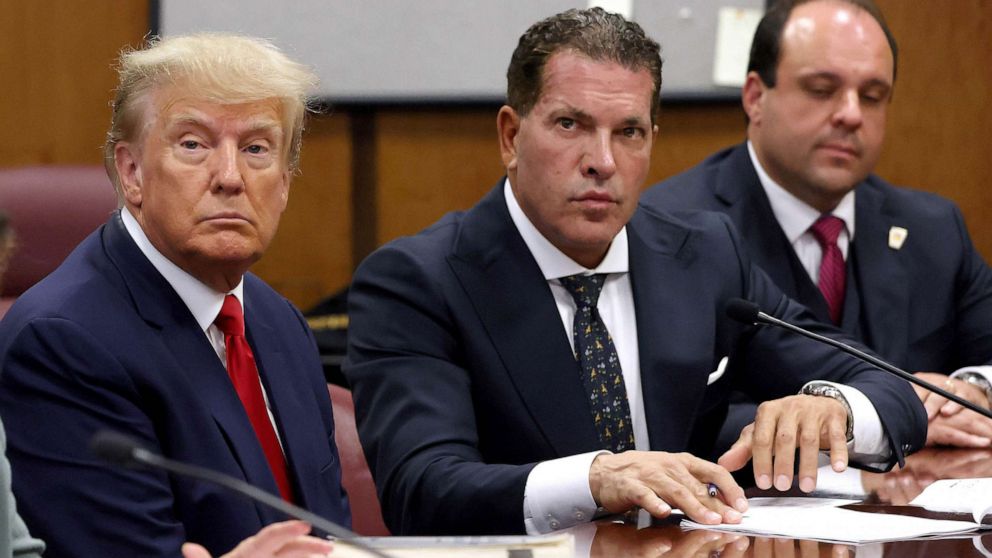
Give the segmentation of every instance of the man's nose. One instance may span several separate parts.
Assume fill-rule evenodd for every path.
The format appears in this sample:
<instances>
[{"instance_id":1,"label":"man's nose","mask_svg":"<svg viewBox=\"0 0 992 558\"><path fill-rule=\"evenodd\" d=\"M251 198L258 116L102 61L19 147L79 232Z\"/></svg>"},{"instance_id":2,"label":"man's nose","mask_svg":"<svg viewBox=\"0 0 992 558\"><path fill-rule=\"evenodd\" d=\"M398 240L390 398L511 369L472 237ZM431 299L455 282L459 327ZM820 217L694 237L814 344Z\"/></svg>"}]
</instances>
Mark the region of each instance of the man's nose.
<instances>
[{"instance_id":1,"label":"man's nose","mask_svg":"<svg viewBox=\"0 0 992 558\"><path fill-rule=\"evenodd\" d=\"M612 137L612 133L604 132L596 135L590 143L590 146L583 158L582 163L582 174L587 177L595 177L599 179L609 179L616 171L616 164L613 152Z\"/></svg>"},{"instance_id":2,"label":"man's nose","mask_svg":"<svg viewBox=\"0 0 992 558\"><path fill-rule=\"evenodd\" d=\"M219 145L214 153L216 169L215 170L215 186L220 189L225 191L234 192L241 191L244 187L244 181L241 166L240 150L238 146L230 142L224 142Z\"/></svg>"}]
</instances>

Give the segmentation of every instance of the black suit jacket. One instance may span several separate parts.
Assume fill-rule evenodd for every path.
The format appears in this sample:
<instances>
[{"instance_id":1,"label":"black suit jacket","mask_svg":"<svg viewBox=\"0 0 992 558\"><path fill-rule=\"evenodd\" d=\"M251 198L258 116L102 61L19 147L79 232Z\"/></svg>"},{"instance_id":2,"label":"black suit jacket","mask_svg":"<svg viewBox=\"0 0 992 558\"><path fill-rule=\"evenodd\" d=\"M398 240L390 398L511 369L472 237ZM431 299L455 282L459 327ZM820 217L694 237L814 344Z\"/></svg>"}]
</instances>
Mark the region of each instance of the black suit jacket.
<instances>
[{"instance_id":1,"label":"black suit jacket","mask_svg":"<svg viewBox=\"0 0 992 558\"><path fill-rule=\"evenodd\" d=\"M181 298L139 250L116 212L107 223L86 239L57 270L19 298L0 326L0 409L8 435L8 450L19 509L32 532L47 542L46 556L178 556L182 541L199 542L217 557L263 526L286 518L266 507L256 505L211 484L168 476L160 471L132 470L108 465L91 454L87 444L97 430L105 428L129 434L157 453L223 472L277 494L275 482L247 416L220 359ZM290 476L301 504L335 521L349 523L348 505L340 483L340 463L334 443L334 423L316 347L303 318L290 303L251 274L244 277L246 329L286 455Z\"/></svg>"},{"instance_id":2,"label":"black suit jacket","mask_svg":"<svg viewBox=\"0 0 992 558\"><path fill-rule=\"evenodd\" d=\"M469 212L451 214L420 234L392 242L371 255L357 270L349 298L349 347L344 369L354 393L359 431L378 488L387 524L395 534L512 533L524 530L522 503L527 476L537 462L600 449L577 364L546 280L510 218L500 184ZM628 227L630 275L635 305L643 395L651 449L673 452L686 451L709 457L732 388L771 399L794 394L808 379L836 379L860 388L875 404L890 437L896 458L923 445L926 417L908 384L874 373L862 364L822 346L769 328L746 327L724 318L724 304L733 297L751 298L776 315L825 331L802 307L787 298L744 257L736 234L726 217L705 212L676 216L640 209ZM731 363L721 380L707 386L708 377L727 354Z\"/></svg>"},{"instance_id":3,"label":"black suit jacket","mask_svg":"<svg viewBox=\"0 0 992 558\"><path fill-rule=\"evenodd\" d=\"M947 374L963 366L992 363L992 270L975 250L959 210L953 203L934 194L894 187L873 174L856 187L855 234L849 253L849 283L855 289L846 302L842 327L887 360L910 371L935 371ZM749 157L745 143L716 153L691 170L657 184L642 195L641 203L657 210L702 209L723 212L736 225L753 262L765 271L787 295L808 306L822 321L830 321L825 300L799 261L775 217ZM889 230L894 225L909 230L901 250L888 247Z\"/></svg>"}]
</instances>

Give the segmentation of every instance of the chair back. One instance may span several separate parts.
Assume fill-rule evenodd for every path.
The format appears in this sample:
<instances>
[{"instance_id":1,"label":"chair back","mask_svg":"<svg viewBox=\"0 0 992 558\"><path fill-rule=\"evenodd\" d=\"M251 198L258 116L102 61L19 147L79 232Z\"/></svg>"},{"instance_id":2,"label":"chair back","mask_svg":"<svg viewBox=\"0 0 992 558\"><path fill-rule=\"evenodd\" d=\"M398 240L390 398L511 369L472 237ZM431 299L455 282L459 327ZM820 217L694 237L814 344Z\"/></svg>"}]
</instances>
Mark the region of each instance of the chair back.
<instances>
[{"instance_id":1,"label":"chair back","mask_svg":"<svg viewBox=\"0 0 992 558\"><path fill-rule=\"evenodd\" d=\"M110 214L117 206L116 196L111 182L102 166L35 166L0 169L0 211L5 212L15 236L15 244L0 291L0 317L15 298L54 270L83 239L108 219Z\"/></svg>"},{"instance_id":2,"label":"chair back","mask_svg":"<svg viewBox=\"0 0 992 558\"><path fill-rule=\"evenodd\" d=\"M352 518L353 531L364 536L388 536L390 533L383 520L375 485L359 439L355 419L354 405L351 390L332 384L327 384L331 398L335 425L335 440L342 465L342 483L349 496Z\"/></svg>"}]
</instances>

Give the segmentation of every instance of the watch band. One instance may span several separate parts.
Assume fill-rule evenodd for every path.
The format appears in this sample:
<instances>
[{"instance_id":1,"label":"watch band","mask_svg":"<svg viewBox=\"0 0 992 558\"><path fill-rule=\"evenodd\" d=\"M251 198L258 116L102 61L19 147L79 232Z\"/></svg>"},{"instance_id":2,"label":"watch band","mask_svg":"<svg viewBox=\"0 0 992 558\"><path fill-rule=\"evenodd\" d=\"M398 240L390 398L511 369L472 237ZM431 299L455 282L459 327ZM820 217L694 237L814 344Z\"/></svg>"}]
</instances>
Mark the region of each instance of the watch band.
<instances>
[{"instance_id":1,"label":"watch band","mask_svg":"<svg viewBox=\"0 0 992 558\"><path fill-rule=\"evenodd\" d=\"M846 398L841 391L835 386L827 383L817 382L810 382L802 387L799 394L815 396L828 397L837 400L844 407L847 416L846 439L848 443L852 442L854 438L854 419L852 410Z\"/></svg>"},{"instance_id":2,"label":"watch band","mask_svg":"<svg viewBox=\"0 0 992 558\"><path fill-rule=\"evenodd\" d=\"M986 407L992 407L992 383L983 375L977 372L967 371L954 375L950 378L960 380L975 386L981 390L986 395Z\"/></svg>"}]
</instances>

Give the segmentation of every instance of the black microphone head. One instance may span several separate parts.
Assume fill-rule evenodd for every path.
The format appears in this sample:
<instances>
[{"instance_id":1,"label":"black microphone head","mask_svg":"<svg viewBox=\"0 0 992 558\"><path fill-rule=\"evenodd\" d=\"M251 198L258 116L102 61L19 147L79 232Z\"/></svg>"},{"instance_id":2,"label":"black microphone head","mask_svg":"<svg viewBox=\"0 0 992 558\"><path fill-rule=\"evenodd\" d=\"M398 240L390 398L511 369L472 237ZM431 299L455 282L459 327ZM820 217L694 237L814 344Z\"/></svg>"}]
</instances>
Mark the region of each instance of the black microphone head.
<instances>
[{"instance_id":1,"label":"black microphone head","mask_svg":"<svg viewBox=\"0 0 992 558\"><path fill-rule=\"evenodd\" d=\"M143 449L137 441L130 437L120 433L108 430L100 430L92 438L89 445L91 452L98 457L111 463L127 466L135 464L135 454L137 450Z\"/></svg>"},{"instance_id":2,"label":"black microphone head","mask_svg":"<svg viewBox=\"0 0 992 558\"><path fill-rule=\"evenodd\" d=\"M738 298L734 298L729 300L726 305L725 310L727 316L736 321L748 324L754 324L758 322L758 316L760 309L758 305L750 301Z\"/></svg>"}]
</instances>

